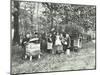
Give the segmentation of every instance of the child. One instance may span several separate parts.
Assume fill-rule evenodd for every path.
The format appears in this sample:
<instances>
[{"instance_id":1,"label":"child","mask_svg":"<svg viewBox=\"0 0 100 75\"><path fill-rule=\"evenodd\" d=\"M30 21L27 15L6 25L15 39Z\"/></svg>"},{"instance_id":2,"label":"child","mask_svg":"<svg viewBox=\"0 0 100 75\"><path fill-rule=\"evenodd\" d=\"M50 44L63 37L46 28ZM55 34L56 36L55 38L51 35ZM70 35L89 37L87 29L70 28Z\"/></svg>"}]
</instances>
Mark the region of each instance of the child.
<instances>
[{"instance_id":1,"label":"child","mask_svg":"<svg viewBox=\"0 0 100 75\"><path fill-rule=\"evenodd\" d=\"M57 32L55 43L56 48L57 52L61 51L62 45L60 38L59 32L58 34Z\"/></svg>"},{"instance_id":2,"label":"child","mask_svg":"<svg viewBox=\"0 0 100 75\"><path fill-rule=\"evenodd\" d=\"M62 41L64 53L66 53L66 51L70 46L70 39L69 34L66 34L64 37L63 41Z\"/></svg>"},{"instance_id":3,"label":"child","mask_svg":"<svg viewBox=\"0 0 100 75\"><path fill-rule=\"evenodd\" d=\"M47 49L51 51L53 46L52 35L51 33L48 38Z\"/></svg>"}]
</instances>

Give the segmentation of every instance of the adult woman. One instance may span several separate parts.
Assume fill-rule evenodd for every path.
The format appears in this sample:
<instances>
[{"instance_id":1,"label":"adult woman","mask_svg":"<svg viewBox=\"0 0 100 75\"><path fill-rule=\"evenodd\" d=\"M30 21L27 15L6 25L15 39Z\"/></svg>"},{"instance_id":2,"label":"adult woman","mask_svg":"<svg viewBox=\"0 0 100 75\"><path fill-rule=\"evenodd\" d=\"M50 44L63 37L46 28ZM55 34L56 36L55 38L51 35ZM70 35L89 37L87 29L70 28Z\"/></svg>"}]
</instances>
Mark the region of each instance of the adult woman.
<instances>
[{"instance_id":1,"label":"adult woman","mask_svg":"<svg viewBox=\"0 0 100 75\"><path fill-rule=\"evenodd\" d=\"M43 32L41 35L41 39L40 46L41 52L45 52L47 49L47 43L46 34Z\"/></svg>"},{"instance_id":2,"label":"adult woman","mask_svg":"<svg viewBox=\"0 0 100 75\"><path fill-rule=\"evenodd\" d=\"M26 34L24 39L22 41L22 48L24 49L24 53L23 56L25 56L26 52L26 46L30 39L30 34Z\"/></svg>"}]
</instances>

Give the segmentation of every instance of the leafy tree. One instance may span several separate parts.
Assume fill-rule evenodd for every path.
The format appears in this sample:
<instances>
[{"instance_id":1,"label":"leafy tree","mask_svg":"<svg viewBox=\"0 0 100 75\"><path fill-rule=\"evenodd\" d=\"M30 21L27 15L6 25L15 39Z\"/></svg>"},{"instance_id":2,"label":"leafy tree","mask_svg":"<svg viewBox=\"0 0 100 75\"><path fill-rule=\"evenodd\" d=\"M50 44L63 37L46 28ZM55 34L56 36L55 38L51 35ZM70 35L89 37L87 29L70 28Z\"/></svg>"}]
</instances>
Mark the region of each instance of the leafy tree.
<instances>
[{"instance_id":1,"label":"leafy tree","mask_svg":"<svg viewBox=\"0 0 100 75\"><path fill-rule=\"evenodd\" d=\"M20 2L20 13L19 17L20 21L20 31L25 34L29 31L32 31L32 28L31 28L34 22L34 17L35 3L33 2Z\"/></svg>"},{"instance_id":2,"label":"leafy tree","mask_svg":"<svg viewBox=\"0 0 100 75\"><path fill-rule=\"evenodd\" d=\"M45 11L42 13L46 14L44 15L47 16L48 19L47 19L50 24L51 24L51 28L54 27L54 23L53 25L54 21L54 17L56 16L56 12L59 6L59 4L53 3L42 3L45 8ZM50 20L49 21L49 19L50 19Z\"/></svg>"}]
</instances>

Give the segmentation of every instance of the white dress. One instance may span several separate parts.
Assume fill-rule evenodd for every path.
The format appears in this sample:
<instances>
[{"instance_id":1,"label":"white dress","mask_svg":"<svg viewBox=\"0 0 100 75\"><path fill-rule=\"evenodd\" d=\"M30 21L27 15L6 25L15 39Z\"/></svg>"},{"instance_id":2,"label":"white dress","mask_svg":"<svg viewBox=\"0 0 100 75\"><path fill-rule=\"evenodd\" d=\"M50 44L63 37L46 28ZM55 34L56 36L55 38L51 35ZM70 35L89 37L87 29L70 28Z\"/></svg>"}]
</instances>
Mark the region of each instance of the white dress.
<instances>
[{"instance_id":1,"label":"white dress","mask_svg":"<svg viewBox=\"0 0 100 75\"><path fill-rule=\"evenodd\" d=\"M55 45L63 45L61 43L60 36L58 34L56 37Z\"/></svg>"},{"instance_id":2,"label":"white dress","mask_svg":"<svg viewBox=\"0 0 100 75\"><path fill-rule=\"evenodd\" d=\"M48 42L47 45L47 49L52 49L53 43L52 42ZM51 38L50 39L51 41Z\"/></svg>"}]
</instances>

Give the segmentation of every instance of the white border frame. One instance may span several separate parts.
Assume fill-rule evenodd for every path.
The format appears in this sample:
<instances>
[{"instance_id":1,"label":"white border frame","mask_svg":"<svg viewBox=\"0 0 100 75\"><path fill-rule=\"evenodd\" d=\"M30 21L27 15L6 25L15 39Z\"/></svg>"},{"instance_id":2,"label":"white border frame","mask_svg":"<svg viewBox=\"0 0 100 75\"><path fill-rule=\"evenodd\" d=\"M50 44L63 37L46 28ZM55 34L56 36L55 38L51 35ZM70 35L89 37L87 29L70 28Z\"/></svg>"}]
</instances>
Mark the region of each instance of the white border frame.
<instances>
[{"instance_id":1,"label":"white border frame","mask_svg":"<svg viewBox=\"0 0 100 75\"><path fill-rule=\"evenodd\" d=\"M0 37L0 52L1 50L0 55L0 60L1 58L0 65L0 75L9 75L10 73L10 0L1 0L0 9L1 7L0 16L0 24L1 22L0 26L1 25L0 29L1 27L0 32L1 36ZM96 41L97 39L96 43L97 47L96 45L96 50L97 56L96 54L97 58L95 59L97 59L96 63L97 62L96 66L97 64L96 70L89 70L77 71L61 72L45 73L41 73L35 75L47 75L47 74L50 75L62 75L60 74L64 75L68 74L66 75L76 75L74 74L79 75L86 75L84 74L91 75L98 75L100 72L100 63L99 65L100 61L100 57L99 59L100 55L99 45L100 39L99 41L100 35L99 31L100 33L99 25L100 27L100 3L99 5L100 1L100 0L30 0L30 1L34 1L46 2L50 2L63 3L77 4L88 5L96 5L96 11L97 9L96 13L97 11L96 18L97 16L96 23L96 32L97 30L96 35L97 38ZM34 75L36 74L24 74L27 75ZM29 1L27 0L24 1Z\"/></svg>"}]
</instances>

